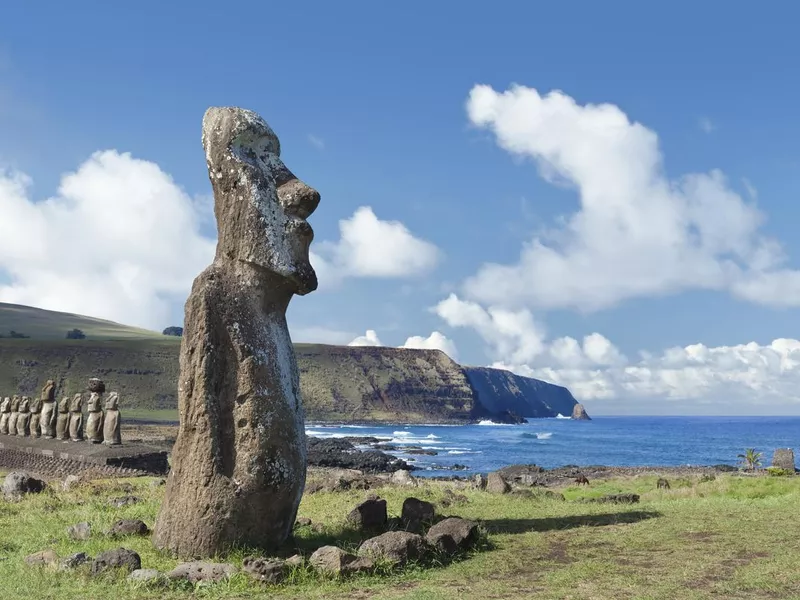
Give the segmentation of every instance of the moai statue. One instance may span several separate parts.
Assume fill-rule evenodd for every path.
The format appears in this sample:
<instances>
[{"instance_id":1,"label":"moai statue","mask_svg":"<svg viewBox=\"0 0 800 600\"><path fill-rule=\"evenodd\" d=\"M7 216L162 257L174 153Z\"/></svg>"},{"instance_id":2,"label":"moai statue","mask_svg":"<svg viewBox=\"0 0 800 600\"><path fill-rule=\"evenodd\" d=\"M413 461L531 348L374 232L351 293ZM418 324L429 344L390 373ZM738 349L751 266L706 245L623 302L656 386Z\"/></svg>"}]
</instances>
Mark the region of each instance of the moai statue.
<instances>
[{"instance_id":1,"label":"moai statue","mask_svg":"<svg viewBox=\"0 0 800 600\"><path fill-rule=\"evenodd\" d=\"M10 407L11 410L8 422L8 434L13 436L17 436L17 423L19 415L19 407L21 400L20 395L13 395L11 400Z\"/></svg>"},{"instance_id":2,"label":"moai statue","mask_svg":"<svg viewBox=\"0 0 800 600\"><path fill-rule=\"evenodd\" d=\"M69 436L72 441L83 441L83 414L82 410L83 396L82 392L74 395L72 400L69 405Z\"/></svg>"},{"instance_id":3,"label":"moai statue","mask_svg":"<svg viewBox=\"0 0 800 600\"><path fill-rule=\"evenodd\" d=\"M17 432L17 436L22 437L29 437L29 429L31 417L30 408L30 397L24 395L21 399L19 406L19 411L16 426Z\"/></svg>"},{"instance_id":4,"label":"moai statue","mask_svg":"<svg viewBox=\"0 0 800 600\"><path fill-rule=\"evenodd\" d=\"M103 430L102 435L104 444L111 445L121 445L121 417L119 409L119 398L117 392L110 392L105 402L105 414L103 424Z\"/></svg>"},{"instance_id":5,"label":"moai statue","mask_svg":"<svg viewBox=\"0 0 800 600\"><path fill-rule=\"evenodd\" d=\"M5 397L0 403L0 434L6 435L9 433L8 428L9 421L11 410L11 397Z\"/></svg>"},{"instance_id":6,"label":"moai statue","mask_svg":"<svg viewBox=\"0 0 800 600\"><path fill-rule=\"evenodd\" d=\"M53 380L48 380L43 388L40 396L41 404L41 411L40 424L42 436L47 439L53 439L56 435L56 425L58 413L55 397L55 384Z\"/></svg>"},{"instance_id":7,"label":"moai statue","mask_svg":"<svg viewBox=\"0 0 800 600\"><path fill-rule=\"evenodd\" d=\"M103 443L103 416L101 400L101 395L97 392L91 392L87 407L88 409L88 415L86 423L86 436L89 441L93 443Z\"/></svg>"},{"instance_id":8,"label":"moai statue","mask_svg":"<svg viewBox=\"0 0 800 600\"><path fill-rule=\"evenodd\" d=\"M313 232L306 219L319 204L320 194L296 178L281 161L279 139L265 121L252 111L228 107L209 109L204 115L202 139L215 200L218 240L214 262L195 279L186 307L180 358L179 401L180 424L164 498L154 529L155 546L183 557L213 556L241 545L273 550L285 541L292 529L306 479L306 452L303 411L296 360L284 314L294 294L305 295L317 288L317 278L308 258Z\"/></svg>"},{"instance_id":9,"label":"moai statue","mask_svg":"<svg viewBox=\"0 0 800 600\"><path fill-rule=\"evenodd\" d=\"M29 428L30 436L38 439L41 435L40 425L42 404L41 398L35 397L30 400L30 419Z\"/></svg>"},{"instance_id":10,"label":"moai statue","mask_svg":"<svg viewBox=\"0 0 800 600\"><path fill-rule=\"evenodd\" d=\"M59 440L65 441L69 440L69 432L70 414L69 410L70 404L70 397L64 396L58 404L57 410L56 433L56 438Z\"/></svg>"}]
</instances>

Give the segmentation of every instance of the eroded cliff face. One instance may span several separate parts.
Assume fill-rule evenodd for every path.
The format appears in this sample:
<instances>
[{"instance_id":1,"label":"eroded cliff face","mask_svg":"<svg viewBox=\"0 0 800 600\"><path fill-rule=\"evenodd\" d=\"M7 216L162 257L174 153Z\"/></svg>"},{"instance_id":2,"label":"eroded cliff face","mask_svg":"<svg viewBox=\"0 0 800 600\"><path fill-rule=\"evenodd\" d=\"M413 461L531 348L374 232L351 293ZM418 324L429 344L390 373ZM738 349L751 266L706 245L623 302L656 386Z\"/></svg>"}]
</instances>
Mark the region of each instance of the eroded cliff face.
<instances>
[{"instance_id":1,"label":"eroded cliff face","mask_svg":"<svg viewBox=\"0 0 800 600\"><path fill-rule=\"evenodd\" d=\"M508 411L524 417L553 417L559 414L570 416L577 402L566 388L496 369L461 366L440 351L371 347L359 347L295 344L306 420L352 422L463 423ZM119 391L121 408L176 408L180 338L165 336L151 340L103 341L0 340L0 394L36 394L48 379L55 379L59 393L69 395L83 390L89 377L100 377L112 388Z\"/></svg>"}]
</instances>

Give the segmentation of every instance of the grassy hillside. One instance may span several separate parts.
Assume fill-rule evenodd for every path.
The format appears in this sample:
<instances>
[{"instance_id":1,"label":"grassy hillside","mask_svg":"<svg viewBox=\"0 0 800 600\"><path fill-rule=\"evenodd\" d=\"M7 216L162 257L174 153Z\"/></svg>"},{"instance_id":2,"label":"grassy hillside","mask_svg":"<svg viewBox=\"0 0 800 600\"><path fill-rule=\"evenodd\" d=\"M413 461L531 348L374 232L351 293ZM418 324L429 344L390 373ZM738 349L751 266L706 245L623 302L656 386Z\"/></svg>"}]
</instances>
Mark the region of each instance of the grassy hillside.
<instances>
[{"instance_id":1,"label":"grassy hillside","mask_svg":"<svg viewBox=\"0 0 800 600\"><path fill-rule=\"evenodd\" d=\"M440 351L373 347L344 347L315 344L295 344L307 419L316 421L367 422L463 422L478 415L482 417L511 408L524 416L555 416L555 412L570 413L562 404L575 403L568 391L550 384L526 385L508 372L489 369L482 372L480 395L470 379L469 372ZM81 316L0 303L0 332L16 331L31 337L21 339L0 338L0 395L37 394L48 378L56 380L59 396L84 391L90 377L101 377L110 389L118 391L124 409L156 410L175 409L179 364L180 338ZM74 328L81 329L87 337L81 340L66 340L66 332ZM564 392L569 396L560 400L559 409L553 412L550 396ZM479 397L487 404L483 408L478 403Z\"/></svg>"}]
</instances>

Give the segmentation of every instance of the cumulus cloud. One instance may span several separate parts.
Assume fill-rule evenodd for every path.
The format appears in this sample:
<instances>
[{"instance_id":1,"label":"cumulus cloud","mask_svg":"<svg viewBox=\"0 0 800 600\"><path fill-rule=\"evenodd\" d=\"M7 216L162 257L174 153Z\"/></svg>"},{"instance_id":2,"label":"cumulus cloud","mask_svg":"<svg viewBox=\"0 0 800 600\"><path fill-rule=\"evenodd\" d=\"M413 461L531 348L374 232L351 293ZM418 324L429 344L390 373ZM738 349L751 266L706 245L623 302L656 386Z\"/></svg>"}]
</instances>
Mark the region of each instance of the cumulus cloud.
<instances>
[{"instance_id":1,"label":"cumulus cloud","mask_svg":"<svg viewBox=\"0 0 800 600\"><path fill-rule=\"evenodd\" d=\"M472 88L466 106L470 123L491 132L499 146L515 156L531 159L546 180L575 188L579 196L581 209L563 219L563 225L537 235L524 246L516 264L486 264L462 286L467 298L489 305L540 309L569 308L591 311L610 307L631 298L672 294L691 289L724 291L755 303L776 306L800 306L800 272L788 268L780 243L759 232L765 218L755 205L744 201L719 171L690 174L671 180L665 175L656 133L631 120L616 106L609 104L580 104L559 90L542 95L534 89L516 85L501 93L484 84Z\"/></svg>"},{"instance_id":2,"label":"cumulus cloud","mask_svg":"<svg viewBox=\"0 0 800 600\"><path fill-rule=\"evenodd\" d=\"M348 346L385 346L380 340L375 330L367 330L365 335L356 337L348 343Z\"/></svg>"},{"instance_id":3,"label":"cumulus cloud","mask_svg":"<svg viewBox=\"0 0 800 600\"><path fill-rule=\"evenodd\" d=\"M30 193L32 181L24 173L0 170L0 269L10 281L0 286L0 301L31 305L54 310L79 313L155 329L166 327L173 304L184 300L193 279L214 257L215 241L200 234L208 205L204 198L192 199L154 163L134 158L129 154L109 150L95 153L75 171L64 175L54 196L37 201Z\"/></svg>"},{"instance_id":4,"label":"cumulus cloud","mask_svg":"<svg viewBox=\"0 0 800 600\"><path fill-rule=\"evenodd\" d=\"M330 286L347 277L404 278L416 276L430 271L437 265L441 257L441 252L434 244L416 237L400 221L387 221L379 219L370 206L361 206L350 218L339 221L340 238L338 242L322 242L316 245L312 257L312 263L317 271L321 285Z\"/></svg>"},{"instance_id":5,"label":"cumulus cloud","mask_svg":"<svg viewBox=\"0 0 800 600\"><path fill-rule=\"evenodd\" d=\"M440 332L434 331L428 337L416 336L409 337L401 347L403 348L424 349L434 349L442 351L455 361L458 361L458 352L455 343Z\"/></svg>"}]
</instances>

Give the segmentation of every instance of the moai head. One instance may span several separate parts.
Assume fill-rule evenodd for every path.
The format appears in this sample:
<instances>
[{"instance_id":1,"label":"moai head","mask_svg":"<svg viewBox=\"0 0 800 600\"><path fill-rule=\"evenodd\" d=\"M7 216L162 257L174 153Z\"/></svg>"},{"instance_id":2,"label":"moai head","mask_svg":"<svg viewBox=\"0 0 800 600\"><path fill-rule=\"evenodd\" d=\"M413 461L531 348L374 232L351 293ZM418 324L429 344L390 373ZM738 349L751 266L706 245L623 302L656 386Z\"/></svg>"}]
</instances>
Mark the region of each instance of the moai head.
<instances>
[{"instance_id":1,"label":"moai head","mask_svg":"<svg viewBox=\"0 0 800 600\"><path fill-rule=\"evenodd\" d=\"M119 410L119 396L117 392L110 392L105 401L105 410Z\"/></svg>"},{"instance_id":2,"label":"moai head","mask_svg":"<svg viewBox=\"0 0 800 600\"><path fill-rule=\"evenodd\" d=\"M202 139L215 200L215 213L218 229L216 261L237 260L278 275L285 280L291 293L304 295L318 288L317 278L309 258L309 248L314 232L305 219L316 209L320 199L319 193L298 179L282 162L278 137L264 120L252 111L231 107L211 107L204 114Z\"/></svg>"},{"instance_id":3,"label":"moai head","mask_svg":"<svg viewBox=\"0 0 800 600\"><path fill-rule=\"evenodd\" d=\"M11 398L9 397L5 397L0 404L0 412L5 413L11 412Z\"/></svg>"},{"instance_id":4,"label":"moai head","mask_svg":"<svg viewBox=\"0 0 800 600\"><path fill-rule=\"evenodd\" d=\"M80 393L76 393L73 397L69 408L70 412L82 412L82 405L83 395Z\"/></svg>"},{"instance_id":5,"label":"moai head","mask_svg":"<svg viewBox=\"0 0 800 600\"><path fill-rule=\"evenodd\" d=\"M31 399L27 396L23 396L20 401L19 406L18 408L19 412L29 412L30 400Z\"/></svg>"},{"instance_id":6,"label":"moai head","mask_svg":"<svg viewBox=\"0 0 800 600\"><path fill-rule=\"evenodd\" d=\"M13 395L11 401L11 412L16 412L19 410L19 406L21 399L19 395Z\"/></svg>"},{"instance_id":7,"label":"moai head","mask_svg":"<svg viewBox=\"0 0 800 600\"><path fill-rule=\"evenodd\" d=\"M55 401L55 382L48 379L41 392L40 399L45 402L50 402Z\"/></svg>"},{"instance_id":8,"label":"moai head","mask_svg":"<svg viewBox=\"0 0 800 600\"><path fill-rule=\"evenodd\" d=\"M105 383L98 378L90 378L88 384L88 390L94 393L103 394L105 391Z\"/></svg>"},{"instance_id":9,"label":"moai head","mask_svg":"<svg viewBox=\"0 0 800 600\"><path fill-rule=\"evenodd\" d=\"M91 392L87 405L88 412L97 412L101 410L101 398L99 392Z\"/></svg>"},{"instance_id":10,"label":"moai head","mask_svg":"<svg viewBox=\"0 0 800 600\"><path fill-rule=\"evenodd\" d=\"M69 412L70 398L64 395L58 405L58 412L63 414Z\"/></svg>"}]
</instances>

